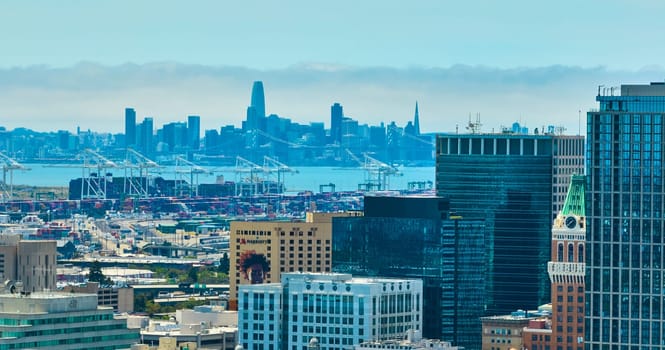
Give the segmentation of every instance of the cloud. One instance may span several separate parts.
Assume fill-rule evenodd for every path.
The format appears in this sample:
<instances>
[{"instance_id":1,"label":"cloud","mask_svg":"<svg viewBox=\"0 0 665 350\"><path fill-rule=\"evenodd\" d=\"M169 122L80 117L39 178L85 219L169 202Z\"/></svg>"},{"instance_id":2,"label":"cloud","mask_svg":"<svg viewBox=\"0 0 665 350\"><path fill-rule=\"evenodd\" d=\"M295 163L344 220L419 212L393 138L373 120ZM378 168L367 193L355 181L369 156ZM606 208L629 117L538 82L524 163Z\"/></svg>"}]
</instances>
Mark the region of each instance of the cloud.
<instances>
[{"instance_id":1,"label":"cloud","mask_svg":"<svg viewBox=\"0 0 665 350\"><path fill-rule=\"evenodd\" d=\"M192 65L169 62L107 66L89 62L83 62L68 68L52 68L44 65L0 70L0 119L8 129L23 127L41 131L87 129L99 132L123 132L124 107L135 107L139 121L146 116L154 117L156 127L168 122L186 119L187 115L201 115L203 128L210 129L231 124L239 127L244 119L253 80L264 81L267 113L274 113L300 123L323 121L329 128L330 106L333 102L342 103L346 114L363 123L373 125L394 121L401 126L413 119L415 101L419 101L421 129L426 132L449 132L463 129L470 116L480 115L484 131L496 131L517 121L531 128L547 125L560 125L566 127L569 133L577 133L581 121L578 117L591 108L596 108L595 96L598 85L617 86L623 83L646 83L663 78L665 70L658 66L649 66L636 71L620 71L599 67L586 68L570 66L524 67L505 69L484 66L455 65L450 67L367 68L321 63L307 63L274 70L258 70L241 67Z\"/></svg>"}]
</instances>

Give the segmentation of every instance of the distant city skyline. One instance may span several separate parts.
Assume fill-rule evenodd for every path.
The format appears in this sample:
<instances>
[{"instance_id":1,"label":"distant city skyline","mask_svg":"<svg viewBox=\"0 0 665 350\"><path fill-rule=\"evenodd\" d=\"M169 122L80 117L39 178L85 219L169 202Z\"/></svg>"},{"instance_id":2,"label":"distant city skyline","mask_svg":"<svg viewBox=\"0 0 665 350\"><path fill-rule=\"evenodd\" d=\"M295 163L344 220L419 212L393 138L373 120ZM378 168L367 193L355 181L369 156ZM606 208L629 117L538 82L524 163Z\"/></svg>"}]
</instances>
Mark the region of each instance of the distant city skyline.
<instances>
[{"instance_id":1,"label":"distant city skyline","mask_svg":"<svg viewBox=\"0 0 665 350\"><path fill-rule=\"evenodd\" d=\"M138 120L152 116L156 125L187 119L188 115L201 115L201 131L231 124L239 127L250 101L251 82L259 80L264 82L266 114L274 113L300 123L324 121L329 130L329 106L339 101L346 114L370 126L393 121L402 126L412 119L415 102L419 101L421 132L464 132L468 119L480 114L484 132L492 132L517 121L531 129L549 124L563 125L571 135L579 132L578 116L594 106L592 92L600 85L617 85L621 82L644 83L665 78L661 60L665 47L656 45L665 34L660 16L665 10L665 3L650 0L535 3L527 1L496 2L492 1L453 2L425 0L407 4L399 1L337 1L326 5L300 0L289 0L277 3L254 1L235 3L203 1L194 4L148 1L83 2L67 0L55 3L12 2L0 4L0 39L4 46L0 63L0 126L29 128L39 131L62 129L120 133L125 107L135 108ZM621 28L610 27L607 23L621 23Z\"/></svg>"},{"instance_id":2,"label":"distant city skyline","mask_svg":"<svg viewBox=\"0 0 665 350\"><path fill-rule=\"evenodd\" d=\"M336 101L343 106L345 115L369 125L394 122L401 126L413 120L415 103L419 103L419 116L421 133L466 131L468 120L480 116L483 132L497 132L517 121L531 130L549 125L564 126L567 134L584 134L584 114L594 107L594 93L600 85L611 86L623 81L646 83L665 77L665 71L657 68L633 71L557 66L534 68L506 69L458 65L447 68L362 68L340 67L335 69L307 66L262 71L235 67L218 67L172 63L108 66L91 63L84 63L68 68L31 67L19 69L0 69L0 125L10 130L20 127L41 131L67 130L75 133L76 129L123 134L124 108L135 108L137 121L151 116L156 126L175 121L185 121L189 115L201 116L201 132L227 125L241 126L251 102L252 83L257 80L263 81L266 114L277 114L298 123L324 122L326 129L330 129L330 108Z\"/></svg>"}]
</instances>

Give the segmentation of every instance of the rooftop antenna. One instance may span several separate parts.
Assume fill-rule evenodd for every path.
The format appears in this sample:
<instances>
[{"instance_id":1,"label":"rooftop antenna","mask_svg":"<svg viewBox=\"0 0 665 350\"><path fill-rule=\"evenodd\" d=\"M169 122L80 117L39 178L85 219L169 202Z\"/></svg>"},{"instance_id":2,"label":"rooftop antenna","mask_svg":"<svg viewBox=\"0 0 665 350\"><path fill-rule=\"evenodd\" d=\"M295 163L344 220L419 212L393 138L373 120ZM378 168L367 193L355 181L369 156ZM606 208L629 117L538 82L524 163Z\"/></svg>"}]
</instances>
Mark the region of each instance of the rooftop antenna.
<instances>
[{"instance_id":1,"label":"rooftop antenna","mask_svg":"<svg viewBox=\"0 0 665 350\"><path fill-rule=\"evenodd\" d=\"M578 136L582 135L581 134L581 110L578 110Z\"/></svg>"},{"instance_id":2,"label":"rooftop antenna","mask_svg":"<svg viewBox=\"0 0 665 350\"><path fill-rule=\"evenodd\" d=\"M466 128L468 130L473 134L476 134L480 129L482 125L481 121L480 120L480 113L477 113L475 122L472 122L471 117L471 115L469 115L469 120L468 124Z\"/></svg>"}]
</instances>

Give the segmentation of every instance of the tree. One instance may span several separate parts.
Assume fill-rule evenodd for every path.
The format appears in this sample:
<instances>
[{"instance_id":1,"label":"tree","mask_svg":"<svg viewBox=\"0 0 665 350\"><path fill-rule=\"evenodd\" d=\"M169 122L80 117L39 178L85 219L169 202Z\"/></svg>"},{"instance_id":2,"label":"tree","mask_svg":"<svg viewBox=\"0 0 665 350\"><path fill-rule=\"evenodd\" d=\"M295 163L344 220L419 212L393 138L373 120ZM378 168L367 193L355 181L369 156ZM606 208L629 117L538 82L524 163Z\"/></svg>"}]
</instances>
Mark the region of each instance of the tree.
<instances>
[{"instance_id":1,"label":"tree","mask_svg":"<svg viewBox=\"0 0 665 350\"><path fill-rule=\"evenodd\" d=\"M219 271L223 273L228 275L230 267L230 260L228 255L229 254L225 252L221 258L220 257L220 262Z\"/></svg>"},{"instance_id":2,"label":"tree","mask_svg":"<svg viewBox=\"0 0 665 350\"><path fill-rule=\"evenodd\" d=\"M198 281L198 268L191 266L188 272L188 282L193 283L199 282Z\"/></svg>"},{"instance_id":3,"label":"tree","mask_svg":"<svg viewBox=\"0 0 665 350\"><path fill-rule=\"evenodd\" d=\"M97 282L101 285L112 285L113 281L109 278L104 275L101 268L101 264L97 259L91 264L87 278L89 282Z\"/></svg>"}]
</instances>

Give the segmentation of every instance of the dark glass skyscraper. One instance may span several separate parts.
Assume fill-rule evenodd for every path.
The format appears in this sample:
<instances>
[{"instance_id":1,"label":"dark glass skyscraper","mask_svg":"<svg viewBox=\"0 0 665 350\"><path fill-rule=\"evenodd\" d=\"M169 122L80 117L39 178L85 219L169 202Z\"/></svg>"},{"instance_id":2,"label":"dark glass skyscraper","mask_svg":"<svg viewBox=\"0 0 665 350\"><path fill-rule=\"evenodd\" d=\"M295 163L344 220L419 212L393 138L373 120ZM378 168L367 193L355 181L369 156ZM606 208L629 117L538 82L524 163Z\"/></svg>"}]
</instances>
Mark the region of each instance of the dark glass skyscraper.
<instances>
[{"instance_id":1,"label":"dark glass skyscraper","mask_svg":"<svg viewBox=\"0 0 665 350\"><path fill-rule=\"evenodd\" d=\"M446 134L437 136L436 155L436 195L450 197L450 208L466 219L484 220L486 224L486 235L485 239L487 276L485 288L487 292L487 315L507 314L517 309L529 309L550 301L550 285L546 267L550 257L551 226L554 215L563 205L571 174L583 172L583 136L536 135L507 133L503 134Z\"/></svg>"},{"instance_id":2,"label":"dark glass skyscraper","mask_svg":"<svg viewBox=\"0 0 665 350\"><path fill-rule=\"evenodd\" d=\"M151 155L155 152L154 135L154 125L153 118L149 117L145 117L143 121L138 128L140 132L138 142L140 152L146 155Z\"/></svg>"},{"instance_id":3,"label":"dark glass skyscraper","mask_svg":"<svg viewBox=\"0 0 665 350\"><path fill-rule=\"evenodd\" d=\"M261 81L255 81L252 88L250 104L247 109L247 117L245 125L245 131L249 131L258 129L263 131L265 128L265 102L263 84Z\"/></svg>"},{"instance_id":4,"label":"dark glass skyscraper","mask_svg":"<svg viewBox=\"0 0 665 350\"><path fill-rule=\"evenodd\" d=\"M664 288L663 233L664 229L663 208L665 194L663 190L663 121L665 113L665 83L653 83L649 85L621 85L621 96L614 96L615 88L599 89L596 99L599 103L599 110L587 113L588 182L587 187L587 292L586 339L587 349L665 349Z\"/></svg>"},{"instance_id":5,"label":"dark glass skyscraper","mask_svg":"<svg viewBox=\"0 0 665 350\"><path fill-rule=\"evenodd\" d=\"M262 81L255 81L253 84L251 98L251 106L254 110L257 118L266 118L265 105L264 89Z\"/></svg>"},{"instance_id":6,"label":"dark glass skyscraper","mask_svg":"<svg viewBox=\"0 0 665 350\"><path fill-rule=\"evenodd\" d=\"M365 196L364 216L333 218L333 242L332 271L350 273L356 276L372 276L414 278L423 279L423 336L430 338L443 339L470 349L480 349L481 318L484 310L484 227L482 221L472 221L449 215L448 199L438 197L379 197Z\"/></svg>"},{"instance_id":7,"label":"dark glass skyscraper","mask_svg":"<svg viewBox=\"0 0 665 350\"><path fill-rule=\"evenodd\" d=\"M247 117L242 129L246 133L245 138L245 146L253 150L254 150L264 143L265 136L259 134L266 131L265 101L263 84L262 81L255 81L252 88L250 105L247 109Z\"/></svg>"},{"instance_id":8,"label":"dark glass skyscraper","mask_svg":"<svg viewBox=\"0 0 665 350\"><path fill-rule=\"evenodd\" d=\"M190 149L194 150L198 150L200 147L200 116L190 115L192 116L188 116L187 129L187 142Z\"/></svg>"},{"instance_id":9,"label":"dark glass skyscraper","mask_svg":"<svg viewBox=\"0 0 665 350\"><path fill-rule=\"evenodd\" d=\"M331 125L330 134L332 143L341 143L342 135L343 106L338 103L334 103L331 107Z\"/></svg>"},{"instance_id":10,"label":"dark glass skyscraper","mask_svg":"<svg viewBox=\"0 0 665 350\"><path fill-rule=\"evenodd\" d=\"M125 108L125 146L128 147L134 146L137 144L136 133L136 111L132 108Z\"/></svg>"}]
</instances>

